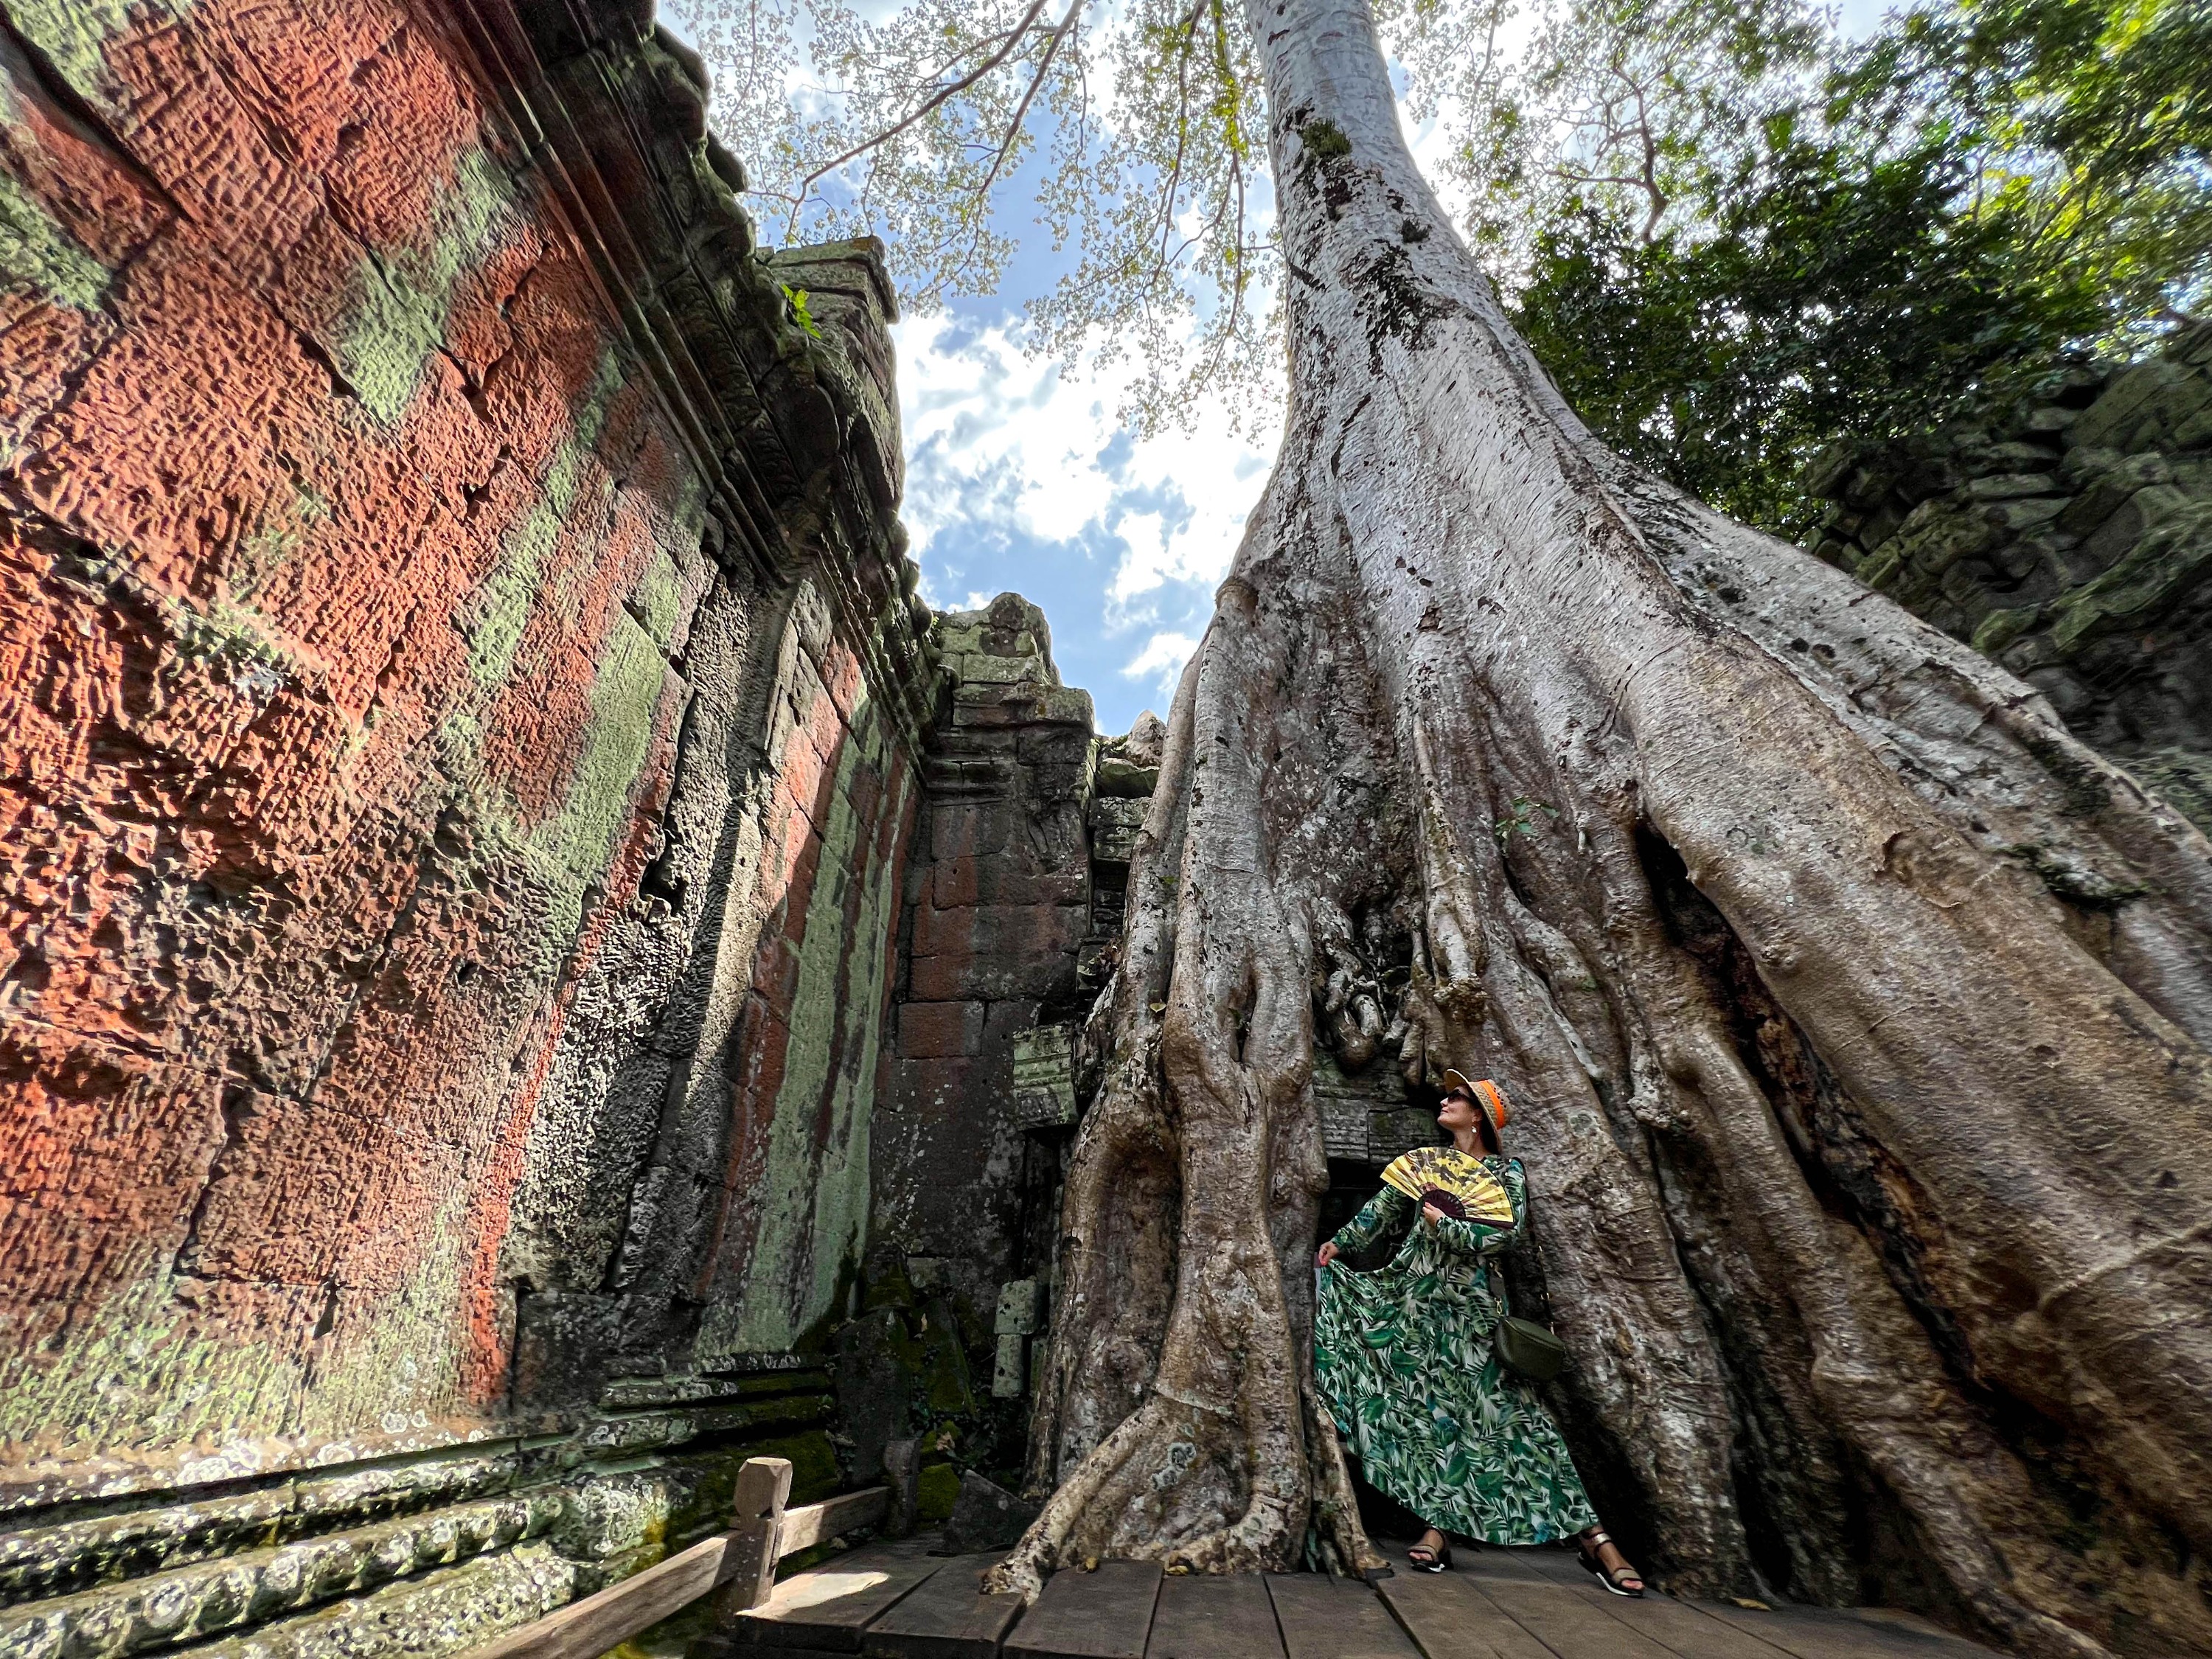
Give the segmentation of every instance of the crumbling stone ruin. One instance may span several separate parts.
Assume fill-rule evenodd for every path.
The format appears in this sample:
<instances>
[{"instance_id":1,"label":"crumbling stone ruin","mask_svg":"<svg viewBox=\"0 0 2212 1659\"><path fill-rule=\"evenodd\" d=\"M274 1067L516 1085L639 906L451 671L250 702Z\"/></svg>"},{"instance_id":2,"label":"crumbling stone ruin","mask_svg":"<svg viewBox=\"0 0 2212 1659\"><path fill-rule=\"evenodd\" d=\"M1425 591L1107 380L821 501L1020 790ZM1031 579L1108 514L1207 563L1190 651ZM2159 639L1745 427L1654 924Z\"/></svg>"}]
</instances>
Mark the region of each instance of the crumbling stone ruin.
<instances>
[{"instance_id":1,"label":"crumbling stone ruin","mask_svg":"<svg viewBox=\"0 0 2212 1659\"><path fill-rule=\"evenodd\" d=\"M2203 580L2212 570L2212 324L2199 324L2172 337L2159 353L2133 366L2074 362L1993 419L1887 446L1839 441L1808 470L1808 489L1832 503L1816 531L1813 550L2011 669L2047 696L2070 728L2117 758L2201 825L2212 829L2212 594Z\"/></svg>"},{"instance_id":2,"label":"crumbling stone ruin","mask_svg":"<svg viewBox=\"0 0 2212 1659\"><path fill-rule=\"evenodd\" d=\"M1119 940L1132 848L1160 773L1160 723L1100 739L1087 695L1060 682L1042 614L1013 593L976 612L933 614L906 552L889 282L873 243L763 252L734 198L743 170L706 132L703 69L635 0L145 0L85 6L0 0L0 263L9 332L0 394L5 856L0 1169L0 1654L283 1659L459 1652L647 1565L726 1522L737 1465L760 1452L793 1461L795 1503L874 1480L893 1441L921 1441L922 1514L1003 1528L1021 1449L1070 1142L1103 1059L1091 1009ZM2101 742L2185 781L2206 751L2187 580L2203 561L2207 334L2148 367L2077 383L1985 441L1838 460L1825 552L2016 664ZM1322 1058L1315 1080L1339 1220L1430 1125L1392 1068ZM1317 993L1340 1054L1372 1042L1394 957L1346 933Z\"/></svg>"},{"instance_id":3,"label":"crumbling stone ruin","mask_svg":"<svg viewBox=\"0 0 2212 1659\"><path fill-rule=\"evenodd\" d=\"M733 1468L751 1452L790 1457L799 1502L875 1476L885 1434L931 1432L924 1489L945 1512L953 1468L1016 1421L1055 1147L1022 1129L1012 1051L1042 1015L1066 1016L1099 934L1092 910L1090 702L1057 681L1041 617L1013 595L975 617L932 617L905 552L888 281L871 243L762 253L732 195L738 165L705 135L702 70L633 3L8 5L0 188L9 342L0 408L0 545L5 545L6 1079L0 1395L0 1651L20 1655L437 1653L532 1619L726 1523Z\"/></svg>"}]
</instances>

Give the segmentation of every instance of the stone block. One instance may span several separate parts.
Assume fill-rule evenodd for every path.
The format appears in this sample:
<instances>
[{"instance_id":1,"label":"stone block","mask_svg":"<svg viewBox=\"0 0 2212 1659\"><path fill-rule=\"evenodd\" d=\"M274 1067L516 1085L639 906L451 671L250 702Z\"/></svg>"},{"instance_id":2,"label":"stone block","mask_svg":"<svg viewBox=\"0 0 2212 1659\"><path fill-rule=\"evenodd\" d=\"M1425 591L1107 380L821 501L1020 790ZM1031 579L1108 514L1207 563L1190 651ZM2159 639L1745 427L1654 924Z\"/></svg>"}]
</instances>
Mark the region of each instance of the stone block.
<instances>
[{"instance_id":1,"label":"stone block","mask_svg":"<svg viewBox=\"0 0 2212 1659\"><path fill-rule=\"evenodd\" d=\"M909 976L909 994L917 1000L956 1000L976 996L991 1001L1036 1000L1062 994L1073 989L1075 955L1083 935L1080 926L1069 928L1066 949L1012 959L971 952L913 957Z\"/></svg>"},{"instance_id":2,"label":"stone block","mask_svg":"<svg viewBox=\"0 0 2212 1659\"><path fill-rule=\"evenodd\" d=\"M995 1398L1019 1398L1026 1390L1026 1360L1027 1338L1018 1334L1000 1334L996 1338L993 1391Z\"/></svg>"},{"instance_id":3,"label":"stone block","mask_svg":"<svg viewBox=\"0 0 2212 1659\"><path fill-rule=\"evenodd\" d=\"M1859 446L1854 439L1844 438L1831 441L1808 462L1802 477L1802 485L1808 494L1817 498L1826 498L1841 485L1856 462Z\"/></svg>"},{"instance_id":4,"label":"stone block","mask_svg":"<svg viewBox=\"0 0 2212 1659\"><path fill-rule=\"evenodd\" d=\"M1100 864L1127 865L1133 856L1134 842L1149 806L1149 799L1101 797L1092 800L1089 812L1092 860Z\"/></svg>"},{"instance_id":5,"label":"stone block","mask_svg":"<svg viewBox=\"0 0 2212 1659\"><path fill-rule=\"evenodd\" d=\"M2148 447L2148 441L2169 424L2178 425L2205 404L2209 388L2186 366L2165 357L2152 357L2123 372L2080 417L2068 436L2075 443L2131 451Z\"/></svg>"},{"instance_id":6,"label":"stone block","mask_svg":"<svg viewBox=\"0 0 2212 1659\"><path fill-rule=\"evenodd\" d=\"M1088 693L1077 689L1027 682L1009 685L963 683L954 688L952 724L956 728L1001 727L1035 724L1068 724L1087 732L1093 726L1092 703Z\"/></svg>"},{"instance_id":7,"label":"stone block","mask_svg":"<svg viewBox=\"0 0 2212 1659\"><path fill-rule=\"evenodd\" d=\"M1025 866L1030 860L1011 854L994 858L960 858L945 860L933 866L927 899L938 910L950 911L985 903L1054 906L1082 904L1088 897L1091 879L1086 861L1069 867L1037 872Z\"/></svg>"},{"instance_id":8,"label":"stone block","mask_svg":"<svg viewBox=\"0 0 2212 1659\"><path fill-rule=\"evenodd\" d=\"M1039 1507L1003 1489L972 1470L961 1477L959 1486L944 1534L942 1547L949 1553L981 1553L1006 1550L1018 1541L1039 1513Z\"/></svg>"},{"instance_id":9,"label":"stone block","mask_svg":"<svg viewBox=\"0 0 2212 1659\"><path fill-rule=\"evenodd\" d=\"M1090 694L1082 689L1055 686L1047 690L1039 717L1041 720L1076 726L1087 732L1095 729L1094 706Z\"/></svg>"},{"instance_id":10,"label":"stone block","mask_svg":"<svg viewBox=\"0 0 2212 1659\"><path fill-rule=\"evenodd\" d=\"M880 1468L885 1446L907 1431L910 1376L901 1358L909 1347L904 1322L896 1308L884 1307L866 1313L839 1328L835 1340L840 1428L853 1443L853 1467L857 1471Z\"/></svg>"},{"instance_id":11,"label":"stone block","mask_svg":"<svg viewBox=\"0 0 2212 1659\"><path fill-rule=\"evenodd\" d=\"M1404 1084L1395 1066L1379 1060L1355 1075L1344 1074L1328 1049L1316 1049L1310 1085L1322 1123L1326 1154L1330 1158L1382 1164L1412 1146L1427 1144L1437 1138L1431 1113L1408 1105Z\"/></svg>"},{"instance_id":12,"label":"stone block","mask_svg":"<svg viewBox=\"0 0 2212 1659\"><path fill-rule=\"evenodd\" d=\"M968 955L995 963L1014 964L1054 960L1072 953L1087 927L1087 911L1079 895L1074 904L988 903L952 909L923 908L916 912L912 948L916 957Z\"/></svg>"},{"instance_id":13,"label":"stone block","mask_svg":"<svg viewBox=\"0 0 2212 1659\"><path fill-rule=\"evenodd\" d=\"M975 905L981 901L981 872L985 861L978 857L963 855L939 860L929 868L924 902L939 910L949 910Z\"/></svg>"},{"instance_id":14,"label":"stone block","mask_svg":"<svg viewBox=\"0 0 2212 1659\"><path fill-rule=\"evenodd\" d=\"M2173 472L2166 457L2152 453L2123 458L2108 452L2090 452L2092 458L2077 469L2078 492L2056 520L2057 529L2075 535L2087 535L2117 511L2139 489L2174 483Z\"/></svg>"},{"instance_id":15,"label":"stone block","mask_svg":"<svg viewBox=\"0 0 2212 1659\"><path fill-rule=\"evenodd\" d=\"M1994 658L2035 623L2040 615L2040 606L1995 611L1984 619L1976 630L1971 641L1975 649Z\"/></svg>"},{"instance_id":16,"label":"stone block","mask_svg":"<svg viewBox=\"0 0 2212 1659\"><path fill-rule=\"evenodd\" d=\"M1906 518L1906 510L1893 496L1879 502L1860 520L1854 531L1848 532L1863 545L1870 547L1877 545L1896 533Z\"/></svg>"},{"instance_id":17,"label":"stone block","mask_svg":"<svg viewBox=\"0 0 2212 1659\"><path fill-rule=\"evenodd\" d=\"M1985 512L1984 521L2003 534L2015 534L2038 530L2051 523L2065 505L2064 498L2049 495L2005 500L1990 505Z\"/></svg>"},{"instance_id":18,"label":"stone block","mask_svg":"<svg viewBox=\"0 0 2212 1659\"><path fill-rule=\"evenodd\" d=\"M1007 1281L1001 1288L994 1323L994 1334L1003 1337L1010 1334L1022 1336L1034 1335L1042 1329L1044 1307L1043 1284L1034 1278Z\"/></svg>"},{"instance_id":19,"label":"stone block","mask_svg":"<svg viewBox=\"0 0 2212 1659\"><path fill-rule=\"evenodd\" d=\"M964 654L957 659L957 672L964 684L1008 685L1032 682L1041 685L1046 682L1041 661L1034 656L1000 656L978 652Z\"/></svg>"},{"instance_id":20,"label":"stone block","mask_svg":"<svg viewBox=\"0 0 2212 1659\"><path fill-rule=\"evenodd\" d=\"M898 1046L902 1058L931 1058L974 1054L980 1051L988 1006L981 1001L907 1002L898 1009Z\"/></svg>"},{"instance_id":21,"label":"stone block","mask_svg":"<svg viewBox=\"0 0 2212 1659\"><path fill-rule=\"evenodd\" d=\"M1147 799L1155 792L1160 774L1158 766L1140 766L1120 757L1108 756L1101 757L1096 768L1094 787L1100 796L1132 799Z\"/></svg>"},{"instance_id":22,"label":"stone block","mask_svg":"<svg viewBox=\"0 0 2212 1659\"><path fill-rule=\"evenodd\" d=\"M1990 501L2007 501L2016 497L2045 495L2055 492L2059 487L2052 476L2046 472L2017 472L1978 477L1970 481L1963 492L1969 500Z\"/></svg>"},{"instance_id":23,"label":"stone block","mask_svg":"<svg viewBox=\"0 0 2212 1659\"><path fill-rule=\"evenodd\" d=\"M2148 530L2191 507L2189 495L2172 485L2159 484L2135 491L2085 540L2084 549L2100 569L2118 562L2139 542Z\"/></svg>"},{"instance_id":24,"label":"stone block","mask_svg":"<svg viewBox=\"0 0 2212 1659\"><path fill-rule=\"evenodd\" d=\"M957 1000L975 994L981 988L978 976L971 973L972 960L964 955L957 957L915 956L910 962L908 975L908 994L917 999Z\"/></svg>"},{"instance_id":25,"label":"stone block","mask_svg":"<svg viewBox=\"0 0 2212 1659\"><path fill-rule=\"evenodd\" d=\"M2200 586L2212 573L2212 502L2185 502L2159 517L2105 574L2054 605L2050 639L2056 650L2071 656L2090 638L2108 631L2135 626L2158 616Z\"/></svg>"},{"instance_id":26,"label":"stone block","mask_svg":"<svg viewBox=\"0 0 2212 1659\"><path fill-rule=\"evenodd\" d=\"M1095 739L1090 732L1063 726L1023 727L1015 735L1016 752L1024 764L1072 764L1085 769L1086 775L1091 764Z\"/></svg>"},{"instance_id":27,"label":"stone block","mask_svg":"<svg viewBox=\"0 0 2212 1659\"><path fill-rule=\"evenodd\" d=\"M1067 1125L1077 1121L1079 1109L1073 1090L1073 1051L1077 1029L1073 1022L1036 1027L1016 1036L1012 1045L1012 1094L1016 1120L1024 1129Z\"/></svg>"},{"instance_id":28,"label":"stone block","mask_svg":"<svg viewBox=\"0 0 2212 1659\"><path fill-rule=\"evenodd\" d=\"M1005 802L935 804L931 810L931 847L933 858L939 861L957 857L979 857L1004 851L1008 845L1017 815L1015 808Z\"/></svg>"}]
</instances>

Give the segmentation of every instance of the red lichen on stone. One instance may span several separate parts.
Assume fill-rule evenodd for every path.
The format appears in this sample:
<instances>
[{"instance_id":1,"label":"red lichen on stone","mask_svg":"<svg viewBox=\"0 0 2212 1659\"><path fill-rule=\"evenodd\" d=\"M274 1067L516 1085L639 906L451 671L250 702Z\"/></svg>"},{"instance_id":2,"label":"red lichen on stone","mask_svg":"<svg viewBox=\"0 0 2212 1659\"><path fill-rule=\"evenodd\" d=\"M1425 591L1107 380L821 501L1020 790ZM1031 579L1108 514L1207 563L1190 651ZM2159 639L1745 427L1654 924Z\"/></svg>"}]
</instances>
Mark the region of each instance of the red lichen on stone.
<instances>
[{"instance_id":1,"label":"red lichen on stone","mask_svg":"<svg viewBox=\"0 0 2212 1659\"><path fill-rule=\"evenodd\" d=\"M0 366L0 819L6 832L0 1023L0 1267L11 1324L0 1388L16 1457L275 1436L416 1432L493 1398L506 1364L490 1274L564 994L637 884L670 784L681 687L630 609L679 614L698 594L696 493L582 260L450 47L408 9L373 0L204 0L176 18L149 9L93 56L47 46L112 141L47 85L19 83L0 137L0 173L40 225L34 258L8 275Z\"/></svg>"}]
</instances>

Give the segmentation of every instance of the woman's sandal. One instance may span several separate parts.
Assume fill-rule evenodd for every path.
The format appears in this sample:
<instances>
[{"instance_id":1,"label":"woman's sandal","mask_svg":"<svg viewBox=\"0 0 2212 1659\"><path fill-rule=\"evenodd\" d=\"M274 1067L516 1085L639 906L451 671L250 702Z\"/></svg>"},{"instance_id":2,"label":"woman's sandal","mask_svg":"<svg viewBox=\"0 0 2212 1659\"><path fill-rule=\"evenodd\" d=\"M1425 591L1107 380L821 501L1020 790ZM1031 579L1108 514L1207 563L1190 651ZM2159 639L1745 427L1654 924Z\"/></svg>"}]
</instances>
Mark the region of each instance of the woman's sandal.
<instances>
[{"instance_id":1,"label":"woman's sandal","mask_svg":"<svg viewBox=\"0 0 2212 1659\"><path fill-rule=\"evenodd\" d=\"M1449 1545L1447 1541L1433 1550L1424 1543L1417 1543L1408 1548L1407 1563L1416 1570L1433 1573L1443 1571L1451 1565L1451 1553Z\"/></svg>"},{"instance_id":2,"label":"woman's sandal","mask_svg":"<svg viewBox=\"0 0 2212 1659\"><path fill-rule=\"evenodd\" d=\"M1599 1530L1584 1535L1578 1542L1578 1555L1581 1562L1609 1593L1628 1598L1641 1598L1644 1594L1644 1585L1640 1575L1630 1567L1614 1572L1604 1568L1597 1553L1598 1549L1611 1540L1609 1534ZM1635 1585L1633 1589L1625 1587L1631 1583Z\"/></svg>"}]
</instances>

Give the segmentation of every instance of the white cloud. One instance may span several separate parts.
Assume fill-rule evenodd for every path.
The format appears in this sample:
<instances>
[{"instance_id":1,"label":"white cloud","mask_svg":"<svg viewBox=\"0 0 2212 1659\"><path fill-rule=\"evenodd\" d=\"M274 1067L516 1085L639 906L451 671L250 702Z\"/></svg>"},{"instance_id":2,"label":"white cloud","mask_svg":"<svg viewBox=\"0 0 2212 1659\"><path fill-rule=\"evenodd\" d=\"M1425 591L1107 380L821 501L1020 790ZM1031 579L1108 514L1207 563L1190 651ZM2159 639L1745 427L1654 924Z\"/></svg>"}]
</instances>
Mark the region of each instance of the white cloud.
<instances>
[{"instance_id":1,"label":"white cloud","mask_svg":"<svg viewBox=\"0 0 2212 1659\"><path fill-rule=\"evenodd\" d=\"M1221 410L1203 410L1190 430L1133 443L1113 415L1127 387L1127 365L1071 378L1055 364L1030 360L1004 325L981 327L942 314L908 319L896 326L908 475L904 514L932 602L958 591L964 549L990 536L1067 544L1070 555L1113 562L1099 584L1103 606L1097 619L1066 623L1121 631L1152 620L1145 601L1168 583L1198 584L1209 591L1226 573L1274 445L1271 432L1251 442L1234 437Z\"/></svg>"},{"instance_id":2,"label":"white cloud","mask_svg":"<svg viewBox=\"0 0 2212 1659\"><path fill-rule=\"evenodd\" d=\"M1142 650L1120 670L1126 678L1139 679L1151 676L1163 708L1171 701L1184 665L1196 647L1198 640L1180 632L1163 631L1152 635Z\"/></svg>"}]
</instances>

